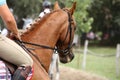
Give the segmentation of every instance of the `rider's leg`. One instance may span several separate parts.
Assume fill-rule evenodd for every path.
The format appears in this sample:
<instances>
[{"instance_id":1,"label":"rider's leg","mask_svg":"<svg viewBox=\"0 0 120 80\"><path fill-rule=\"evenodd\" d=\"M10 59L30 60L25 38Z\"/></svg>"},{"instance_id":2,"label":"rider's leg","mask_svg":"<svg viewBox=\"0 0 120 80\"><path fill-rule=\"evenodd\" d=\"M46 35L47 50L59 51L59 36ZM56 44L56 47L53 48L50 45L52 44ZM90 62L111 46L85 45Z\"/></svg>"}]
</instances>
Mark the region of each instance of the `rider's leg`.
<instances>
[{"instance_id":1,"label":"rider's leg","mask_svg":"<svg viewBox=\"0 0 120 80\"><path fill-rule=\"evenodd\" d=\"M25 78L27 77L26 73L27 75L30 71L33 64L33 61L31 57L18 45L13 41L9 39L4 36L0 35L0 57L5 60L18 66L18 69L16 70L14 75L13 76L13 80L27 80Z\"/></svg>"}]
</instances>

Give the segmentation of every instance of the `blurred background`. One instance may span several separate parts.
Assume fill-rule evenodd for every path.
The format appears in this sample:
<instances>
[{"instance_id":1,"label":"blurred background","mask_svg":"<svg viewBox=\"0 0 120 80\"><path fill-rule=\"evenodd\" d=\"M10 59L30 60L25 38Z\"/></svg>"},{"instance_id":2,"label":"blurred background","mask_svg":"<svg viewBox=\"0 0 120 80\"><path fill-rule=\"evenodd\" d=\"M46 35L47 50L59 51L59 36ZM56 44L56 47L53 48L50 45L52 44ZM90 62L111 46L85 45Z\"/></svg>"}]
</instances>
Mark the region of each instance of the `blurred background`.
<instances>
[{"instance_id":1,"label":"blurred background","mask_svg":"<svg viewBox=\"0 0 120 80\"><path fill-rule=\"evenodd\" d=\"M59 2L59 4L62 8L67 7L71 7L72 3L75 1L77 2L77 6L76 10L74 14L77 24L77 29L75 35L75 37L73 43L74 45L73 50L75 54L76 57L75 58L71 63L65 64L61 64L60 62L60 66L68 67L74 69L80 73L82 72L79 71L82 71L89 74L91 77L91 74L100 75L98 76L105 77L103 80L120 80L120 45L119 47L120 39L120 0L20 0L21 1L15 0L7 0L7 2L12 13L13 13L17 23L19 29L23 29L23 26L30 23L36 18L38 18L39 14L43 11L45 2L49 4L50 4L51 11L53 8L54 2L57 1ZM85 75L83 79L79 74L79 78L73 79L71 77L71 80L101 80L103 79L95 79L88 77L88 79L86 78L88 75ZM1 30L2 30L6 27L0 18L0 22ZM60 80L69 80L67 79L63 79L63 78ZM25 20L27 20L26 22L25 24ZM66 70L64 73L67 72ZM80 74L82 75L84 73ZM61 73L60 77L62 75Z\"/></svg>"}]
</instances>

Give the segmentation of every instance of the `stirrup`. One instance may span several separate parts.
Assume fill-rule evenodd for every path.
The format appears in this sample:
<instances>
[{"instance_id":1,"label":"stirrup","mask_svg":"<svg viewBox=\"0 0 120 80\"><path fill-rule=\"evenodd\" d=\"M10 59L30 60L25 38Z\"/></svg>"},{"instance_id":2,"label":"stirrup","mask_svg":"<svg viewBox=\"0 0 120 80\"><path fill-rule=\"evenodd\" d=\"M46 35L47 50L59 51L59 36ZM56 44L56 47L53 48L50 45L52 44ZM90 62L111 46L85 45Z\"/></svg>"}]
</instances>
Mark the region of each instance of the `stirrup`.
<instances>
[{"instance_id":1,"label":"stirrup","mask_svg":"<svg viewBox=\"0 0 120 80\"><path fill-rule=\"evenodd\" d=\"M31 67L29 66L25 67L21 66L22 67L18 67L18 68L13 75L13 76L12 80L26 80L26 79L28 76L31 70Z\"/></svg>"}]
</instances>

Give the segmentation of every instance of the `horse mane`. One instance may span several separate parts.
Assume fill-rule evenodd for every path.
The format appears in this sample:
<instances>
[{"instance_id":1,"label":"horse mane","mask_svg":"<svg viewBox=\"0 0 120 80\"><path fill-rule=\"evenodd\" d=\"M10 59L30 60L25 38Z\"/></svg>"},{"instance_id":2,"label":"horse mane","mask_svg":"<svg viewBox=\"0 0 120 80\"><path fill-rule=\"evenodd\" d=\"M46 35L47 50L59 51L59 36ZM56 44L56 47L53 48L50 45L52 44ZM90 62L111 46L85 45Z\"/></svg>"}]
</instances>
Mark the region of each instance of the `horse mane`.
<instances>
[{"instance_id":1,"label":"horse mane","mask_svg":"<svg viewBox=\"0 0 120 80\"><path fill-rule=\"evenodd\" d=\"M54 13L59 11L60 10L56 10L52 11L41 18L39 17L34 20L33 23L30 24L30 28L29 28L20 35L24 35L28 33L34 29L35 27L39 25L39 26L42 25L46 20L46 18L47 20L49 16ZM42 27L43 26L41 26L41 27Z\"/></svg>"}]
</instances>

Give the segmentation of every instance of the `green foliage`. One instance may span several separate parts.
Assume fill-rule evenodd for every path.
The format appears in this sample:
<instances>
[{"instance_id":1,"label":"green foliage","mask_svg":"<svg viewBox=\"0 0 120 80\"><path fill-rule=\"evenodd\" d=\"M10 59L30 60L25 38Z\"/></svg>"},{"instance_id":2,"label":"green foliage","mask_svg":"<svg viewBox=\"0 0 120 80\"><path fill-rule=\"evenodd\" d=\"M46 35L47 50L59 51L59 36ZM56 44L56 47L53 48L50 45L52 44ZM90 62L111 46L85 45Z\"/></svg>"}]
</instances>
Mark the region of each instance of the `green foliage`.
<instances>
[{"instance_id":1,"label":"green foliage","mask_svg":"<svg viewBox=\"0 0 120 80\"><path fill-rule=\"evenodd\" d=\"M91 30L91 25L93 21L93 18L92 17L88 17L88 15L87 8L88 8L91 1L92 0L63 0L65 1L61 0L57 0L59 3L59 4L63 9L63 7L67 7L71 8L71 6L73 2L77 2L77 6L75 7L77 7L75 13L74 12L75 19L77 23L77 32L76 30L77 34L81 35L81 33L85 32L89 32L90 28ZM55 2L56 0L52 0L51 0L53 4Z\"/></svg>"},{"instance_id":2,"label":"green foliage","mask_svg":"<svg viewBox=\"0 0 120 80\"><path fill-rule=\"evenodd\" d=\"M80 32L88 32L91 28L91 23L93 22L93 18L91 16L89 19L88 14L89 13L85 10L88 8L91 1L92 0L57 0L62 8L65 7L71 7L72 3L76 1L77 3L77 8L74 15L75 15L76 20L77 24L77 33L80 34L82 33ZM13 8L14 10L14 14L17 15L18 19L18 23L23 17L28 16L33 16L37 15L38 17L38 15L41 10L42 6L42 1L44 0L19 0L21 1L15 0L7 0L9 7ZM49 0L52 2L53 5L56 0Z\"/></svg>"},{"instance_id":3,"label":"green foliage","mask_svg":"<svg viewBox=\"0 0 120 80\"><path fill-rule=\"evenodd\" d=\"M42 6L42 0L19 0L21 1L15 0L8 0L7 2L10 8L13 8L14 12L14 15L18 15L16 16L20 19L26 16L29 16L38 15L41 10Z\"/></svg>"},{"instance_id":4,"label":"green foliage","mask_svg":"<svg viewBox=\"0 0 120 80\"><path fill-rule=\"evenodd\" d=\"M13 13L16 17L17 22L18 26L18 28L22 28L23 24L22 18L29 17L34 18L38 17L39 13L41 12L42 6L42 0L19 0L21 1L15 0L7 0L7 1L9 8L12 8L13 9Z\"/></svg>"},{"instance_id":5,"label":"green foliage","mask_svg":"<svg viewBox=\"0 0 120 80\"><path fill-rule=\"evenodd\" d=\"M92 1L91 6L88 10L89 16L94 18L94 23L93 21L92 27L93 31L97 32L99 31L103 33L102 38L103 41L101 42L104 42L105 44L110 45L115 45L120 42L120 37L117 36L120 36L120 0L93 0L93 3ZM105 40L104 39L105 35L106 34L107 34L110 36ZM104 40L105 41L107 41L105 43Z\"/></svg>"},{"instance_id":6,"label":"green foliage","mask_svg":"<svg viewBox=\"0 0 120 80\"><path fill-rule=\"evenodd\" d=\"M93 18L91 17L90 19L88 16L88 12L86 11L89 6L90 2L90 0L82 0L78 3L77 8L77 10L75 14L75 15L77 19L75 20L77 20L78 30L77 32L80 34L82 33L80 32L86 32L87 33L91 28L91 23L93 22Z\"/></svg>"},{"instance_id":7,"label":"green foliage","mask_svg":"<svg viewBox=\"0 0 120 80\"><path fill-rule=\"evenodd\" d=\"M81 35L81 33L86 32L86 33L89 32L90 29L92 28L91 25L93 21L93 18L92 17L88 17L87 7L88 9L90 5L89 5L91 2L91 0L66 0L65 6L66 4L66 6L70 6L73 4L71 3L76 1L77 2L77 6L74 16L75 14L75 18L77 23L77 32L76 30L77 34Z\"/></svg>"}]
</instances>

